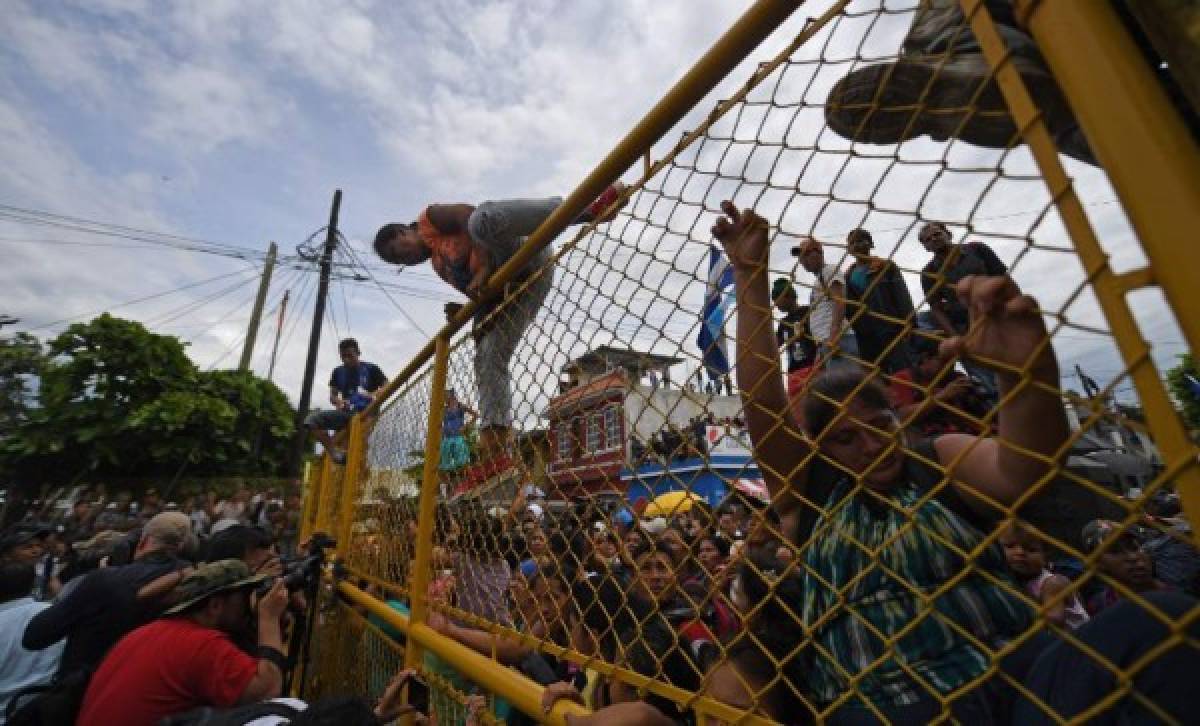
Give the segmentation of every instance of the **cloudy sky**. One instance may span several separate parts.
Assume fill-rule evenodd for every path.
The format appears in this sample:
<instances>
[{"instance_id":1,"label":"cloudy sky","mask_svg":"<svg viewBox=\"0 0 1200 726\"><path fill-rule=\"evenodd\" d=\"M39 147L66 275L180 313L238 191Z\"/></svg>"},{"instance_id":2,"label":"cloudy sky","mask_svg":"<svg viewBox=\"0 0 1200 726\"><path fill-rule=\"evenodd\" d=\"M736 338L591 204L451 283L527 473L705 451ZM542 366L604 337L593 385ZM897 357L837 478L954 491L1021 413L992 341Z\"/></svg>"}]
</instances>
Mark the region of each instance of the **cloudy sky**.
<instances>
[{"instance_id":1,"label":"cloudy sky","mask_svg":"<svg viewBox=\"0 0 1200 726\"><path fill-rule=\"evenodd\" d=\"M409 2L342 0L155 2L148 0L7 0L0 38L0 240L7 262L0 269L4 313L22 319L17 328L46 337L106 309L185 340L199 367L236 367L261 260L269 241L276 240L287 263L277 270L252 367L265 375L279 299L287 289L292 297L274 380L297 399L316 276L296 250L326 223L333 189L344 190L340 227L351 247L340 258L318 368L318 403L341 335L359 337L367 358L397 371L441 324L443 302L462 299L425 268L394 270L375 258L367 242L381 222L410 220L424 204L568 192L749 4L730 0L635 0L591 4L549 0ZM1083 325L1101 323L1087 297L1071 299L1082 271L1056 263L1066 242L1025 151L1006 153L921 141L854 156L809 113L853 57L880 58L896 51L910 16L900 13L854 17L821 33L751 103L649 184L622 218L564 258L563 290L551 299L564 356L610 340L657 350L692 344L712 208L731 163L748 183L727 188L741 200L759 203L781 230L774 263L789 268L787 237L811 233L836 242L859 223L877 230L882 253L919 268L925 254L913 245L917 215L967 224L1028 276L1023 284ZM1103 243L1119 267L1135 264L1141 255L1101 172L1068 161ZM768 59L829 3L810 3L655 150L656 159L745 79L753 63ZM1105 383L1122 368L1106 336L1067 329L1058 344L1069 364L1081 360ZM1180 352L1178 335L1157 301L1139 306L1160 362ZM795 158L758 159L745 139L795 138L811 131L812 138L794 142ZM622 303L593 302L598 290ZM636 266L639 283L621 287ZM616 259L627 274L611 278Z\"/></svg>"}]
</instances>

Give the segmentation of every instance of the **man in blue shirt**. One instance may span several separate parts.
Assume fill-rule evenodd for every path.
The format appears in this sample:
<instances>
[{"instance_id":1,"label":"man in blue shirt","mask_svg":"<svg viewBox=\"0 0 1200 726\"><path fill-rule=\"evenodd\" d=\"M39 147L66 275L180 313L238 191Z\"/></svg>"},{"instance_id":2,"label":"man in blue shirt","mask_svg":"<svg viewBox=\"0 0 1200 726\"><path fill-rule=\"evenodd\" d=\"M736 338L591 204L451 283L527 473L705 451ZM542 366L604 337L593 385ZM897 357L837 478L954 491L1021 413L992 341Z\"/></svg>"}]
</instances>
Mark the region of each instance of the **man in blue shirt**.
<instances>
[{"instance_id":1,"label":"man in blue shirt","mask_svg":"<svg viewBox=\"0 0 1200 726\"><path fill-rule=\"evenodd\" d=\"M4 712L11 698L23 689L48 683L57 672L65 644L63 640L43 650L29 650L22 646L21 641L27 624L35 615L49 607L49 603L35 601L30 595L35 577L34 566L28 562L8 561L0 565L0 723L4 722Z\"/></svg>"},{"instance_id":2,"label":"man in blue shirt","mask_svg":"<svg viewBox=\"0 0 1200 726\"><path fill-rule=\"evenodd\" d=\"M361 360L361 353L356 339L348 338L339 342L339 355L344 363L333 370L330 381L330 402L334 407L332 411L320 410L310 412L304 423L337 463L345 463L345 452L336 446L329 432L341 430L347 426L354 415L367 407L374 398L374 393L388 382L379 366Z\"/></svg>"}]
</instances>

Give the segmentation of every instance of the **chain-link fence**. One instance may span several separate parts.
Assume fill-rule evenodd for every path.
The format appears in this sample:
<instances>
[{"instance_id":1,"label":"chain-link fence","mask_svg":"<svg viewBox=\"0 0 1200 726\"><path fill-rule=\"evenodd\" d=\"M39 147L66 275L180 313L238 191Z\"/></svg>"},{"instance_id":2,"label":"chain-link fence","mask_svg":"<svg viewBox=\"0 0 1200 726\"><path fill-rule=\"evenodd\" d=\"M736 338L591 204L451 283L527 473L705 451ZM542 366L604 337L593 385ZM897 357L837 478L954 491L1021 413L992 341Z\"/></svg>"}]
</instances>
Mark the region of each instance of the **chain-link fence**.
<instances>
[{"instance_id":1,"label":"chain-link fence","mask_svg":"<svg viewBox=\"0 0 1200 726\"><path fill-rule=\"evenodd\" d=\"M502 301L469 307L470 330L423 353L384 405L355 421L346 472L327 463L313 479L305 524L337 532L348 581L317 630L311 669L320 692L377 693L399 662L400 623L409 630L408 666L420 665L437 694L430 706L444 722L562 717L539 710L540 686L595 711L641 699L676 720L869 723L1087 721L1101 714L1176 722L1192 718L1184 691L1198 655L1200 561L1183 504L1197 486L1196 452L1166 394L1158 368L1187 347L1171 309L1195 292L1137 293L1169 259L1144 259L1094 150L1029 32L1029 3L827 2L771 39L779 51L637 180L571 212L567 233L539 252L536 234L521 258L493 279ZM557 220L557 200L481 203L471 220L486 223ZM404 616L372 624L355 609L371 600Z\"/></svg>"}]
</instances>

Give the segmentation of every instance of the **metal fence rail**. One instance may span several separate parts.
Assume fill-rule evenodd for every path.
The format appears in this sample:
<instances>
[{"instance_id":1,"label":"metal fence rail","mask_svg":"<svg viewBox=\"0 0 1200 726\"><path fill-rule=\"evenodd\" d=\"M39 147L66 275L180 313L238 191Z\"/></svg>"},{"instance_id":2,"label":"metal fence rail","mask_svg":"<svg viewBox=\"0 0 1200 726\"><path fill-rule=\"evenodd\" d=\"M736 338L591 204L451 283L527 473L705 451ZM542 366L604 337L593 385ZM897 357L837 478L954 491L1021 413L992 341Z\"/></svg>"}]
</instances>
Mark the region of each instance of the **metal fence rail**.
<instances>
[{"instance_id":1,"label":"metal fence rail","mask_svg":"<svg viewBox=\"0 0 1200 726\"><path fill-rule=\"evenodd\" d=\"M1196 651L1200 606L1153 592L1200 588L1151 558L1189 546L1183 525L1200 517L1200 454L1163 384L1158 344L1176 331L1187 350L1199 337L1200 304L1182 239L1200 223L1200 163L1196 143L1109 5L1058 0L809 3L812 18L790 20L795 3L761 0L704 56L492 277L484 294L499 305L467 304L351 426L345 467L326 461L309 471L302 531L336 533L342 569L327 593L311 651L309 693L378 693L401 662L428 677L439 723L488 722L524 716L552 724L636 692L665 710L730 723L819 721L848 711L890 721L916 702L942 720L970 720L981 702L997 719L1020 707L1054 722L1085 722L1109 708L1137 709L1171 723L1180 714L1146 685L1165 661ZM958 315L947 272L962 256L995 277L995 264L1038 305L1032 315L1012 296L1005 313L979 304L952 321L968 342L963 381L929 310ZM574 226L587 204L641 160L767 37L777 50L621 193L612 216ZM1069 711L1044 692L1033 674L1010 666L1051 640L1111 682L1107 692ZM508 431L445 427L450 392L469 409L504 377L511 396ZM723 281L721 245L710 232L726 200L763 218L767 245L760 264L744 258L762 227L737 228L727 243L739 272ZM1158 629L1135 657L1115 658L1087 605ZM533 659L574 684L587 708L565 701L544 713ZM487 331L509 329L521 335L504 371L476 366ZM815 239L827 263L848 269L841 290L805 269ZM808 307L776 343L777 306L789 287ZM824 340L823 298L845 304L846 333ZM808 339L794 371L780 370L779 345ZM927 270L939 228L960 244ZM527 322L521 308L543 282L550 290ZM850 251L851 230L867 230L873 247Z\"/></svg>"}]
</instances>

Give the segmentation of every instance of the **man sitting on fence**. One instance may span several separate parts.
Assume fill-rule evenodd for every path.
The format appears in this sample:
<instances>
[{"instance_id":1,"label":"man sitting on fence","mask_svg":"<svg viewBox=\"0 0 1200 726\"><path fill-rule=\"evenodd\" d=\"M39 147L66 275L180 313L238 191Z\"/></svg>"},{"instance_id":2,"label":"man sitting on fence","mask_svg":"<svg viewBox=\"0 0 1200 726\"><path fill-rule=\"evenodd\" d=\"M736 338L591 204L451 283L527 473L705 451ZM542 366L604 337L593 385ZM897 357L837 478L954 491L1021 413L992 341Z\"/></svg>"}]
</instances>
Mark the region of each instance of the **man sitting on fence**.
<instances>
[{"instance_id":1,"label":"man sitting on fence","mask_svg":"<svg viewBox=\"0 0 1200 726\"><path fill-rule=\"evenodd\" d=\"M333 370L330 381L330 402L335 408L331 411L318 410L308 414L305 424L335 461L340 464L345 463L345 452L336 446L328 431L340 431L346 427L355 414L365 409L374 398L373 394L387 383L387 378L377 365L361 360L361 352L356 339L348 338L339 342L339 355L344 363Z\"/></svg>"},{"instance_id":2,"label":"man sitting on fence","mask_svg":"<svg viewBox=\"0 0 1200 726\"><path fill-rule=\"evenodd\" d=\"M380 228L373 243L377 253L384 261L401 265L415 265L430 261L435 272L447 283L471 299L478 299L490 274L511 259L524 242L559 206L561 198L486 201L476 207L468 204L432 204L422 211L415 222L408 224L389 223ZM553 283L552 248L544 247L506 287L505 296L518 296L493 317L503 300L491 300L476 309L473 332L476 344L474 367L479 393L480 443L484 459L498 463L507 448L512 413L510 360L523 334L540 309ZM576 222L587 223L613 213L623 185L617 184L606 190ZM447 305L448 316L456 313L456 304Z\"/></svg>"}]
</instances>

